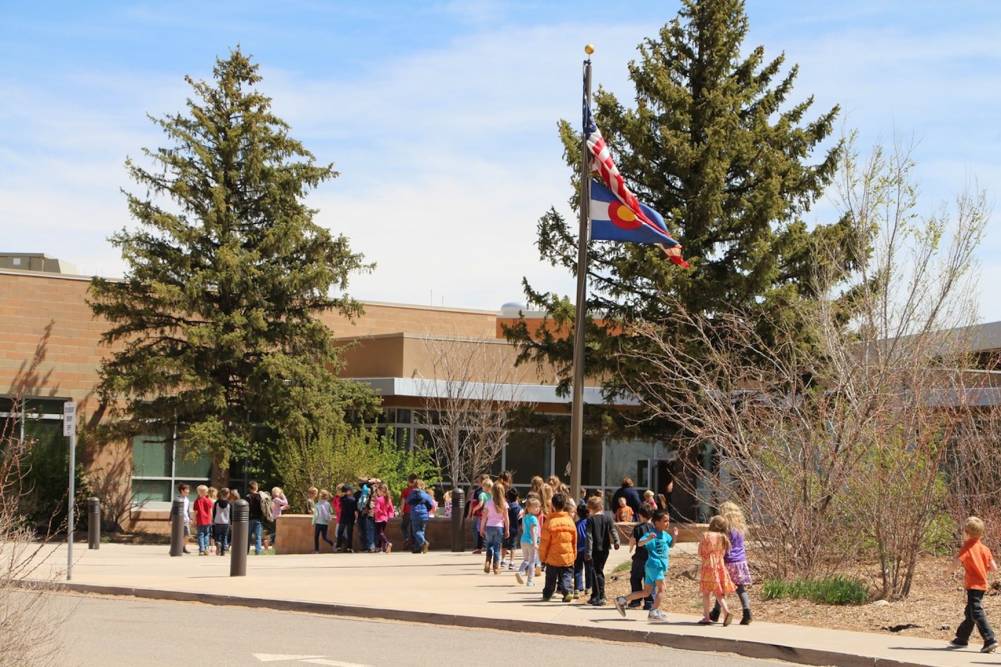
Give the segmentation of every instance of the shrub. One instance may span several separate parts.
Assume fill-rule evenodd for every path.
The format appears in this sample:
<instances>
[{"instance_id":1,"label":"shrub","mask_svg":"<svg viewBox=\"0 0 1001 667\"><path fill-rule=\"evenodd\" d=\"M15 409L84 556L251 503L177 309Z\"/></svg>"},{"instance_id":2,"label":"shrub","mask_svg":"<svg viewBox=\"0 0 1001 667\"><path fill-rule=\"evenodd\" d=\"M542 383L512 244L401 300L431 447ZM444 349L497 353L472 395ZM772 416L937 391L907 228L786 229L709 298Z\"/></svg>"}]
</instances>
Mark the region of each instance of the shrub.
<instances>
[{"instance_id":1,"label":"shrub","mask_svg":"<svg viewBox=\"0 0 1001 667\"><path fill-rule=\"evenodd\" d=\"M286 440L281 442L275 456L275 468L293 509L301 511L305 508L305 491L311 485L332 490L340 482L356 483L359 478L377 477L387 484L395 498L406 484L407 474L414 473L431 485L436 484L440 478L431 450L425 448L403 449L396 445L392 434L380 435L373 428L345 428L333 434L325 433L313 441Z\"/></svg>"},{"instance_id":2,"label":"shrub","mask_svg":"<svg viewBox=\"0 0 1001 667\"><path fill-rule=\"evenodd\" d=\"M763 584L762 597L766 600L783 598L798 599L807 599L819 604L844 605L856 605L865 603L868 598L868 592L864 584L857 580L839 576L817 579L781 580L776 579L768 580Z\"/></svg>"}]
</instances>

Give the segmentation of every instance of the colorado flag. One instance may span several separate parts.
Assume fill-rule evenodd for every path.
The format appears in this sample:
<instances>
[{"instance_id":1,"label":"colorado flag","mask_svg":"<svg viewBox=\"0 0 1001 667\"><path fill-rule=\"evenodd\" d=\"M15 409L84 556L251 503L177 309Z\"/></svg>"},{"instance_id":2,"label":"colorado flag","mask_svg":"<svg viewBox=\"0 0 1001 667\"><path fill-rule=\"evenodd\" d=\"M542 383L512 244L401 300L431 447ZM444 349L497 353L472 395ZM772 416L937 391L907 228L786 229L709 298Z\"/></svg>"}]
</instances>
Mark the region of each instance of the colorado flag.
<instances>
[{"instance_id":1,"label":"colorado flag","mask_svg":"<svg viewBox=\"0 0 1001 667\"><path fill-rule=\"evenodd\" d=\"M641 212L645 215L645 220L634 214L632 210L618 199L610 190L597 180L592 179L590 191L590 214L592 225L592 239L654 244L662 244L668 248L680 245L669 234L661 214L640 203Z\"/></svg>"}]
</instances>

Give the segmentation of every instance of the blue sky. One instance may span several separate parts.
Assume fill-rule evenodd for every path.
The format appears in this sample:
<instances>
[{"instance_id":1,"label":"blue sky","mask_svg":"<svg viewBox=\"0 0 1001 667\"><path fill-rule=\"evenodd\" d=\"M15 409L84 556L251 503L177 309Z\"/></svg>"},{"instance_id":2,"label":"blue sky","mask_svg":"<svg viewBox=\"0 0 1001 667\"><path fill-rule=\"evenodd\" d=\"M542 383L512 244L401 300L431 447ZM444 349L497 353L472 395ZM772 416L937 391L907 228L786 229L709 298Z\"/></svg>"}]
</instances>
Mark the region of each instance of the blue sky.
<instances>
[{"instance_id":1,"label":"blue sky","mask_svg":"<svg viewBox=\"0 0 1001 667\"><path fill-rule=\"evenodd\" d=\"M595 81L630 100L626 66L639 42L676 14L677 2L336 2L32 3L7 0L0 9L0 248L47 253L74 262L84 274L121 275L123 263L106 238L130 223L119 188L130 188L123 167L124 158L163 141L146 117L181 110L187 91L182 76L209 77L214 58L238 43L259 62L275 108L321 161L333 161L343 175L312 195L321 223L349 236L356 247L379 265L375 273L357 278L351 292L364 299L495 309L505 301L520 300L522 275L538 286L571 294L571 277L540 263L533 245L537 218L552 204L565 211L570 194L555 127L558 118L578 118L581 46L596 43ZM859 130L863 146L875 141L914 140L923 208L936 211L971 181L987 189L993 202L1001 191L1001 45L1001 2L789 2L749 0L750 45L763 44L770 56L782 52L802 69L794 98L815 94L817 111L841 103L845 126ZM1001 279L1001 246L990 225L981 251L982 319L1001 320L1001 296L988 286ZM825 203L816 210L821 219L831 208Z\"/></svg>"}]
</instances>

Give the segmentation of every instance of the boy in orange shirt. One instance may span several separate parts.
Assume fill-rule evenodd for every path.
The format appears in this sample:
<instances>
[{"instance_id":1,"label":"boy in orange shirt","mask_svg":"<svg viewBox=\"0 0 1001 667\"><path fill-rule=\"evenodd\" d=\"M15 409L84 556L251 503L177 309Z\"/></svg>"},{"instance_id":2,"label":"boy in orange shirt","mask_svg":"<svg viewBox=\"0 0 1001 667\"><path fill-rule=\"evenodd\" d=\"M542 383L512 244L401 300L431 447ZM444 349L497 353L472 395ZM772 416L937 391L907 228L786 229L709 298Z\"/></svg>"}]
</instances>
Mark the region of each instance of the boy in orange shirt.
<instances>
[{"instance_id":1,"label":"boy in orange shirt","mask_svg":"<svg viewBox=\"0 0 1001 667\"><path fill-rule=\"evenodd\" d=\"M539 552L540 561L546 564L546 574L542 600L549 601L558 585L563 595L563 603L572 601L573 585L573 568L577 551L577 530L574 522L566 511L566 498L560 494L555 494L551 501L553 510L546 518L542 528Z\"/></svg>"},{"instance_id":2,"label":"boy in orange shirt","mask_svg":"<svg viewBox=\"0 0 1001 667\"><path fill-rule=\"evenodd\" d=\"M982 603L983 597L987 588L987 573L998 568L989 549L981 541L986 526L980 518L971 516L966 521L964 527L964 543L957 557L965 569L964 587L967 595L964 621L957 627L956 636L949 644L949 648L959 648L966 647L975 624L984 642L981 653L991 653L997 649L998 643L986 617Z\"/></svg>"}]
</instances>

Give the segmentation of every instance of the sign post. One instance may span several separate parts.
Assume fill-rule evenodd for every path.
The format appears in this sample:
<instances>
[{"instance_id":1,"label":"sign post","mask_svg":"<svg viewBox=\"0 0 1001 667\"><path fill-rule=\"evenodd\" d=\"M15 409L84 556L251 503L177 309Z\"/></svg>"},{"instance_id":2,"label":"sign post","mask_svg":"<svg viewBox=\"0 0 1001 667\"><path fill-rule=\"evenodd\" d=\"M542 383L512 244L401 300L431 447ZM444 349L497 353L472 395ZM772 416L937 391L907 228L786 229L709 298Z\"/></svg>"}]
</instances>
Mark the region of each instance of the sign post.
<instances>
[{"instance_id":1,"label":"sign post","mask_svg":"<svg viewBox=\"0 0 1001 667\"><path fill-rule=\"evenodd\" d=\"M75 523L74 511L75 489L75 460L76 438L76 407L74 401L68 401L64 403L63 418L63 433L70 438L69 453L68 515L67 534L67 582L72 579L74 527Z\"/></svg>"}]
</instances>

